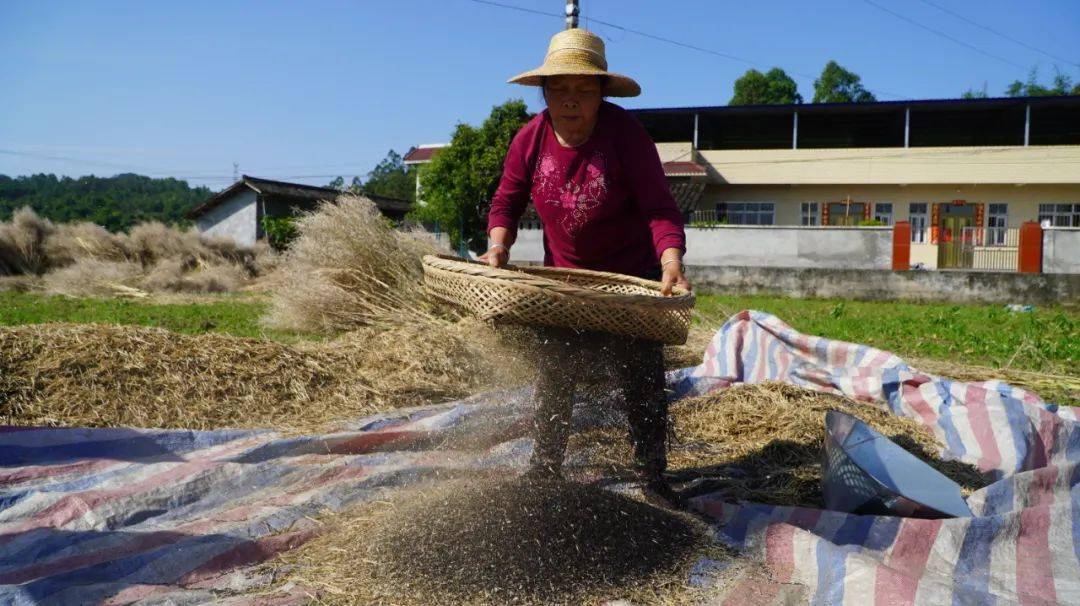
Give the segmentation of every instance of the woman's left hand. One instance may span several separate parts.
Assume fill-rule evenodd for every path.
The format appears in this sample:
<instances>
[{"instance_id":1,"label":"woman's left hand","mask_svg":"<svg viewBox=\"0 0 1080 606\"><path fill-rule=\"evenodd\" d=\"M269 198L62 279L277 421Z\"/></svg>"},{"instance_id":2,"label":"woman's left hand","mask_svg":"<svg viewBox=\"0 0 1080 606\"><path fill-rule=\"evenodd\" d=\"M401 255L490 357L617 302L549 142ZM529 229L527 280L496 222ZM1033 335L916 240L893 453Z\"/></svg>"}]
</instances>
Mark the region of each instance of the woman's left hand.
<instances>
[{"instance_id":1,"label":"woman's left hand","mask_svg":"<svg viewBox=\"0 0 1080 606\"><path fill-rule=\"evenodd\" d=\"M678 286L688 292L692 292L692 287L684 272L684 267L681 261L666 264L663 270L661 284L661 294L665 296L671 296L673 293L673 286Z\"/></svg>"}]
</instances>

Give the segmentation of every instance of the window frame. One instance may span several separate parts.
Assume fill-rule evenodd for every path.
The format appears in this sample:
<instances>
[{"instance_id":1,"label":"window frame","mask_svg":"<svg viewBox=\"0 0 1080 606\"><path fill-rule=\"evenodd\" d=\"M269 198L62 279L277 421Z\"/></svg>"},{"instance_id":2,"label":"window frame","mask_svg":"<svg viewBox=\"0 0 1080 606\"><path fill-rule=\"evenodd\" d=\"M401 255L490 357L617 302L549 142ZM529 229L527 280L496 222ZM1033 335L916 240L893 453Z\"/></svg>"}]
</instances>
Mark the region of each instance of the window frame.
<instances>
[{"instance_id":1,"label":"window frame","mask_svg":"<svg viewBox=\"0 0 1080 606\"><path fill-rule=\"evenodd\" d=\"M910 202L908 205L908 216L911 227L911 242L921 244L927 243L929 230L928 229L930 204L926 202ZM921 206L922 210L916 211L912 208L917 205Z\"/></svg>"},{"instance_id":2,"label":"window frame","mask_svg":"<svg viewBox=\"0 0 1080 606\"><path fill-rule=\"evenodd\" d=\"M1008 220L1008 203L996 203L987 203L986 222L986 246L1005 246L1007 240ZM1000 225L996 224L1000 221Z\"/></svg>"},{"instance_id":3,"label":"window frame","mask_svg":"<svg viewBox=\"0 0 1080 606\"><path fill-rule=\"evenodd\" d=\"M1080 203L1039 203L1037 209L1038 222L1044 227L1080 227ZM1059 225L1057 221L1060 217L1064 219L1064 224ZM1070 207L1070 210L1063 210L1062 207Z\"/></svg>"},{"instance_id":4,"label":"window frame","mask_svg":"<svg viewBox=\"0 0 1080 606\"><path fill-rule=\"evenodd\" d=\"M891 202L874 202L873 209L873 215L874 220L882 221L886 225L894 225L894 221L895 205ZM887 205L889 209L887 213L882 212L879 207ZM881 217L885 217L885 219L881 219Z\"/></svg>"},{"instance_id":5,"label":"window frame","mask_svg":"<svg viewBox=\"0 0 1080 606\"><path fill-rule=\"evenodd\" d=\"M753 201L751 202L729 202L718 204L718 219L727 221L728 225L775 225L775 202L765 202ZM767 223L763 220L767 218Z\"/></svg>"}]
</instances>

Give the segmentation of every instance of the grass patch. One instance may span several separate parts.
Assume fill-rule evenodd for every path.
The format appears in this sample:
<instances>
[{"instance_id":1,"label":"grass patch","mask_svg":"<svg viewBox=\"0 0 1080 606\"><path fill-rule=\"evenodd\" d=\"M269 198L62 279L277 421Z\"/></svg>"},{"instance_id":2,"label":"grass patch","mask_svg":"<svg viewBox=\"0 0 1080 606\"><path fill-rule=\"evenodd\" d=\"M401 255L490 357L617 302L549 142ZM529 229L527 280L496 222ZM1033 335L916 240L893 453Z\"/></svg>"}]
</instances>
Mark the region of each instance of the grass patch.
<instances>
[{"instance_id":1,"label":"grass patch","mask_svg":"<svg viewBox=\"0 0 1080 606\"><path fill-rule=\"evenodd\" d=\"M1040 308L1030 313L1012 313L997 305L968 305L849 301L832 299L798 299L768 296L735 296L702 294L698 298L699 323L715 329L732 314L744 308L772 312L802 332L888 349L906 358L930 358L962 364L1076 376L1080 373L1080 312L1063 308ZM0 325L38 324L51 322L116 324L159 327L185 334L216 333L290 343L319 337L301 333L265 328L258 321L269 305L263 297L253 294L227 294L201 297L195 302L166 302L147 300L71 298L12 291L0 292ZM694 351L687 353L687 364L697 363L705 343L694 343Z\"/></svg>"},{"instance_id":2,"label":"grass patch","mask_svg":"<svg viewBox=\"0 0 1080 606\"><path fill-rule=\"evenodd\" d=\"M267 339L284 342L294 342L311 336L284 330L269 329L260 325L259 320L266 310L268 304L256 295L222 295L218 297L202 296L198 302L165 303L123 299L74 298L8 291L0 293L0 326L10 326L49 323L90 323L158 327L184 334L218 333L241 337Z\"/></svg>"},{"instance_id":3,"label":"grass patch","mask_svg":"<svg viewBox=\"0 0 1080 606\"><path fill-rule=\"evenodd\" d=\"M801 332L852 342L866 344L891 351L903 357L935 358L964 364L1072 375L1080 374L1080 311L1058 307L1041 307L1030 313L1013 313L998 305L968 305L892 302L866 302L831 299L799 299L770 296L706 295L698 297L698 312L719 322L741 309L753 309L773 313Z\"/></svg>"}]
</instances>

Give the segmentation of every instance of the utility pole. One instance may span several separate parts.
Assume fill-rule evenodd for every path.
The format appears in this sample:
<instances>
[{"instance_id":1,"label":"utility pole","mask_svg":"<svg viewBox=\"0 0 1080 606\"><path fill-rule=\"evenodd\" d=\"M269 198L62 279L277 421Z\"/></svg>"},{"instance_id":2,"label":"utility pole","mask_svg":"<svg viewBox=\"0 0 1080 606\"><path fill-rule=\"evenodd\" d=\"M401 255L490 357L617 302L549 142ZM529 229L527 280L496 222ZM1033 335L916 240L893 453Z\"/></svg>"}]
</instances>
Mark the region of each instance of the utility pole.
<instances>
[{"instance_id":1,"label":"utility pole","mask_svg":"<svg viewBox=\"0 0 1080 606\"><path fill-rule=\"evenodd\" d=\"M239 179L239 165L237 162L233 162L233 181L234 183L238 181Z\"/></svg>"},{"instance_id":2,"label":"utility pole","mask_svg":"<svg viewBox=\"0 0 1080 606\"><path fill-rule=\"evenodd\" d=\"M578 0L566 0L565 13L566 11L566 29L573 29L578 27L578 19L579 13Z\"/></svg>"}]
</instances>

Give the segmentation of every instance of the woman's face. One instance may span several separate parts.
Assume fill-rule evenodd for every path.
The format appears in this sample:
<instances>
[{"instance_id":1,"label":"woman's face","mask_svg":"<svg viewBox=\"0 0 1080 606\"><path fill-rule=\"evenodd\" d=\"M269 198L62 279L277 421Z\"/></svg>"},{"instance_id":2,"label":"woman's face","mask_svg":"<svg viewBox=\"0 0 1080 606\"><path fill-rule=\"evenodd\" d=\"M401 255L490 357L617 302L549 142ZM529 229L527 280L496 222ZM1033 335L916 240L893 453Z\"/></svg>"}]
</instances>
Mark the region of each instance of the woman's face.
<instances>
[{"instance_id":1,"label":"woman's face","mask_svg":"<svg viewBox=\"0 0 1080 606\"><path fill-rule=\"evenodd\" d=\"M544 96L550 115L556 126L574 130L589 128L595 123L596 117L603 98L601 82L599 77L582 75L551 76L545 81Z\"/></svg>"}]
</instances>

